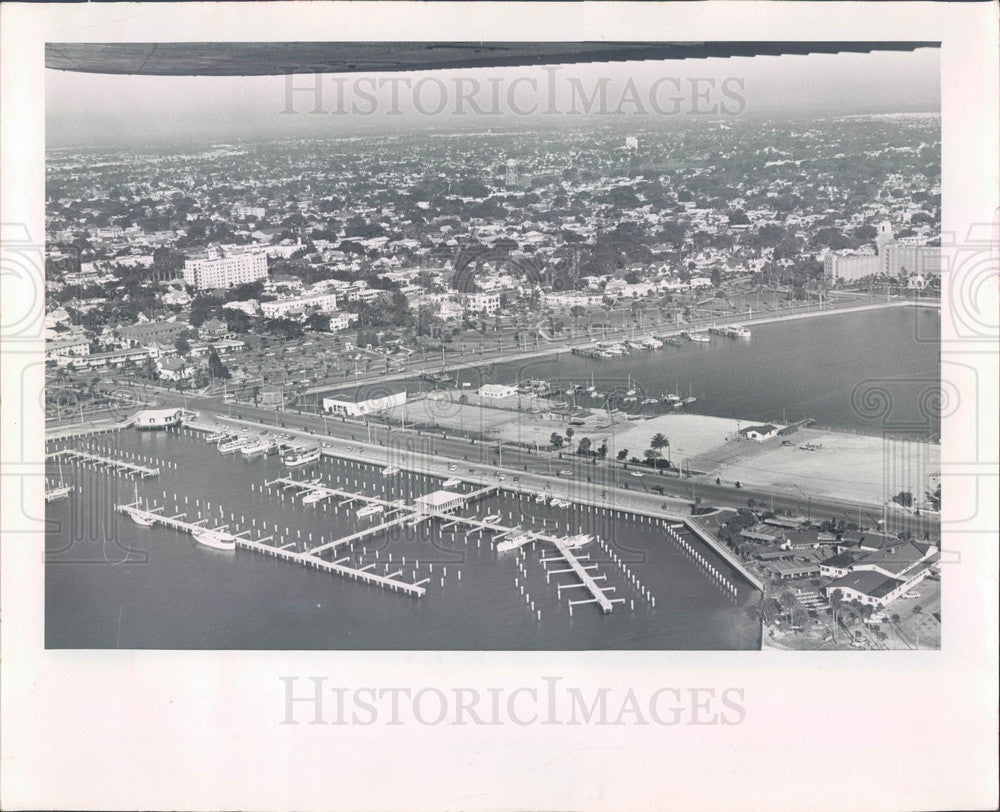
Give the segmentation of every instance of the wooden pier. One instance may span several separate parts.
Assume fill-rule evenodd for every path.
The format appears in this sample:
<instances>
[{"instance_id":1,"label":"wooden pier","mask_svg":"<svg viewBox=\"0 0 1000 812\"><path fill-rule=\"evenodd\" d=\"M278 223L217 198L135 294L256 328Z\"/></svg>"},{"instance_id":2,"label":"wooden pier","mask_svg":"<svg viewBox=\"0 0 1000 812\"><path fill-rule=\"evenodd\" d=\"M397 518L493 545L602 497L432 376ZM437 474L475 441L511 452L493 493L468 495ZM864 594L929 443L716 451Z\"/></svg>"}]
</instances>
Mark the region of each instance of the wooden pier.
<instances>
[{"instance_id":1,"label":"wooden pier","mask_svg":"<svg viewBox=\"0 0 1000 812\"><path fill-rule=\"evenodd\" d=\"M131 475L137 475L143 478L159 476L160 470L124 460L94 454L76 449L63 449L46 454L46 459L50 459L88 462L100 468L106 468L117 473L121 472Z\"/></svg>"},{"instance_id":2,"label":"wooden pier","mask_svg":"<svg viewBox=\"0 0 1000 812\"><path fill-rule=\"evenodd\" d=\"M370 571L372 564L360 569L341 564L344 559L332 562L319 558L315 551L299 552L287 548L291 545L275 546L263 543L271 538L255 540L244 537L251 531L245 530L237 533L232 533L236 548L260 553L315 569L332 573L417 597L421 597L427 592L424 586L400 580L396 576L400 575L401 571L383 575ZM140 501L115 506L118 512L139 519L152 525L160 525L191 534L205 523L205 519L194 522L184 521L186 514L167 516L161 513L162 507L143 507ZM224 525L213 530L223 530L229 526Z\"/></svg>"}]
</instances>

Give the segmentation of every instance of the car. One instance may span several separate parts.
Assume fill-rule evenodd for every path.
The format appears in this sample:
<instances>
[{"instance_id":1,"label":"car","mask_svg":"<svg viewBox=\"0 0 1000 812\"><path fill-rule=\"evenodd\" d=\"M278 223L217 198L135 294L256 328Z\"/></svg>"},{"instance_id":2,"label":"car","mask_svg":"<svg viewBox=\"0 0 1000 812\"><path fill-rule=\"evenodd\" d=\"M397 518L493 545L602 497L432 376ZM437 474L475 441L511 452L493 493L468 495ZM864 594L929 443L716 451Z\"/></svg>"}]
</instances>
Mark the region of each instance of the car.
<instances>
[{"instance_id":1,"label":"car","mask_svg":"<svg viewBox=\"0 0 1000 812\"><path fill-rule=\"evenodd\" d=\"M645 475L641 472L637 471L633 471L629 474L633 477L637 478L641 478Z\"/></svg>"},{"instance_id":2,"label":"car","mask_svg":"<svg viewBox=\"0 0 1000 812\"><path fill-rule=\"evenodd\" d=\"M456 471L459 467L455 464L451 464L447 467L449 471Z\"/></svg>"},{"instance_id":3,"label":"car","mask_svg":"<svg viewBox=\"0 0 1000 812\"><path fill-rule=\"evenodd\" d=\"M499 474L497 478L498 478L499 481L504 481L507 479L506 475L502 474Z\"/></svg>"},{"instance_id":4,"label":"car","mask_svg":"<svg viewBox=\"0 0 1000 812\"><path fill-rule=\"evenodd\" d=\"M558 476L567 477L573 477L573 472L568 469L563 469L558 472Z\"/></svg>"}]
</instances>

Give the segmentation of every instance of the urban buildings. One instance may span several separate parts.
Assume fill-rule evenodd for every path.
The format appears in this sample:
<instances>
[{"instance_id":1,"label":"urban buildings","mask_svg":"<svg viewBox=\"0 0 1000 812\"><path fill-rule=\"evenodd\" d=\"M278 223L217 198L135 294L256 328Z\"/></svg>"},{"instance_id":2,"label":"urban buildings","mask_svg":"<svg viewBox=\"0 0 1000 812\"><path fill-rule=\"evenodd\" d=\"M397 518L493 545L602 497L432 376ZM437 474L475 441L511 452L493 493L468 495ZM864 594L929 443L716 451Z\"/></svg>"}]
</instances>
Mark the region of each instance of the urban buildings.
<instances>
[{"instance_id":1,"label":"urban buildings","mask_svg":"<svg viewBox=\"0 0 1000 812\"><path fill-rule=\"evenodd\" d=\"M202 256L186 259L184 266L184 282L197 290L207 290L233 287L266 279L268 272L268 260L264 253L250 252L227 254L218 249L205 252Z\"/></svg>"}]
</instances>

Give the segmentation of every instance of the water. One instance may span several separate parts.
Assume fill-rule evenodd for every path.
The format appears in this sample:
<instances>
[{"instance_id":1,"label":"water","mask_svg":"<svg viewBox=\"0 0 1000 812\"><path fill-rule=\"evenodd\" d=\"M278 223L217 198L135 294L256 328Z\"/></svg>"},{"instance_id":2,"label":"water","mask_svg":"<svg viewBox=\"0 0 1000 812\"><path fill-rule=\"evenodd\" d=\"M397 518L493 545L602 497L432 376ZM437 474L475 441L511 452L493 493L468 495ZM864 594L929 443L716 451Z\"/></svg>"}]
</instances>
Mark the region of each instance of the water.
<instances>
[{"instance_id":1,"label":"water","mask_svg":"<svg viewBox=\"0 0 1000 812\"><path fill-rule=\"evenodd\" d=\"M697 396L697 401L684 407L688 412L713 416L784 423L811 418L821 427L861 433L880 433L888 423L934 439L940 436L940 411L932 402L940 384L940 314L929 308L888 308L752 326L752 340L739 342L715 335L709 345L682 340L680 347L667 346L657 351L633 350L630 354L610 359L591 359L567 354L462 371L458 379L476 387L486 382L512 383L519 379L541 379L567 386L593 380L599 392L626 391L630 382L640 398L671 393ZM891 399L891 413L887 415L883 398ZM669 407L646 407L647 415ZM602 405L580 399L579 405Z\"/></svg>"},{"instance_id":2,"label":"water","mask_svg":"<svg viewBox=\"0 0 1000 812\"><path fill-rule=\"evenodd\" d=\"M523 577L513 552L501 555L438 530L366 541L368 563L380 544L380 554L421 560L420 578L430 577L427 596L417 599L243 551L224 553L197 546L188 536L161 528L140 528L112 511L112 504L132 501L133 483L80 465L63 469L83 491L47 506L46 645L53 648L310 649L743 649L759 647L758 592L742 582L735 603L658 526L581 511L549 508L508 495L485 500L476 510L542 518L574 533L579 526L614 543L630 568L657 599L654 610L593 544L588 548L617 594L635 601L635 610L619 605L607 616L594 605L579 606L570 618L565 601L575 589L557 599L555 582L546 585L538 550L526 550L527 589L543 619L538 622L514 582ZM939 415L921 406L923 392L939 380L939 315L931 310L891 309L755 326L750 343L714 338L711 345L687 344L600 362L571 356L490 367L485 379L496 381L536 378L577 383L594 376L599 389L629 381L651 393L691 389L699 399L688 411L756 420L813 418L821 425L852 431L878 431L889 420L939 434ZM315 539L337 537L362 526L352 512L315 509L250 488L287 473L275 459L252 461L221 455L201 441L182 435L127 432L96 437L92 442L116 446L115 457L130 451L176 462L180 467L138 484L140 496L162 500L162 492L210 502L250 522L265 521ZM378 471L348 463L326 462L311 469L295 469L294 478L321 475L378 490L388 485ZM441 480L405 478L386 492L395 497L434 490ZM887 410L852 395L858 387L879 387L888 393L891 409ZM705 548L701 552L726 574L730 570ZM479 383L484 379L471 369L462 378ZM440 587L441 568L448 567L447 583Z\"/></svg>"},{"instance_id":3,"label":"water","mask_svg":"<svg viewBox=\"0 0 1000 812\"><path fill-rule=\"evenodd\" d=\"M528 525L521 512L570 533L581 527L615 543L620 557L657 599L654 609L595 543L586 548L617 595L636 602L632 612L627 602L605 616L595 604L578 606L570 618L566 600L587 597L582 587L557 595L555 575L547 585L539 556L555 554L550 546L524 550L523 575L514 552L497 555L486 541L477 549L475 539L433 527L365 540L365 564L393 553L394 563L407 556L404 579L412 581L413 560L421 562L417 579L430 578L427 594L418 599L241 550L227 553L198 546L187 535L163 528L141 528L110 509L110 504L132 502L135 494L164 503L163 491L170 494L168 514L187 510L189 521L199 517L193 500L209 500L214 524L232 521L241 529L256 520L253 537L277 532L305 542L340 537L372 521L356 519L355 509L303 506L300 500L250 489L289 472L276 459L247 461L236 455L225 456L195 437L128 431L91 440L114 451L113 456L135 453L179 463L179 470L162 470L159 477L136 483L82 466L62 467L83 490L48 507L46 583L46 645L53 648L314 649L745 649L759 646L759 629L754 617L760 593L741 580L735 601L660 528L635 520L617 520L579 508L555 509L510 495L490 497L476 505L478 514L501 513L505 523ZM322 475L332 485L395 497L428 492L440 486L440 479L415 475L387 479L373 466L331 460L291 473L297 480ZM525 583L541 622L525 601L515 578ZM704 554L726 575L731 570L705 549ZM574 576L561 575L561 583L575 583Z\"/></svg>"}]
</instances>

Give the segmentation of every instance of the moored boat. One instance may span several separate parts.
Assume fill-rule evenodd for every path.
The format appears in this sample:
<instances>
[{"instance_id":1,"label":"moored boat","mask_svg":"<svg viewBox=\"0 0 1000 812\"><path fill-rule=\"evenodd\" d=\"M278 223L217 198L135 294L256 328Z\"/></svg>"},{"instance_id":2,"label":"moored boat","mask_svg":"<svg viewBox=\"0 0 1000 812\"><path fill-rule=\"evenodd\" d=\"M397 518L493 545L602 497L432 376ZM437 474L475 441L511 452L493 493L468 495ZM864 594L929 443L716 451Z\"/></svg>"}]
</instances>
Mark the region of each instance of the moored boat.
<instances>
[{"instance_id":1,"label":"moored boat","mask_svg":"<svg viewBox=\"0 0 1000 812\"><path fill-rule=\"evenodd\" d=\"M236 549L236 537L220 528L198 528L192 531L192 537L198 543L211 548L221 550L232 551Z\"/></svg>"},{"instance_id":2,"label":"moored boat","mask_svg":"<svg viewBox=\"0 0 1000 812\"><path fill-rule=\"evenodd\" d=\"M319 460L320 456L320 449L314 446L313 447L297 448L293 448L285 451L282 457L282 462L289 467L296 467L308 464Z\"/></svg>"}]
</instances>

